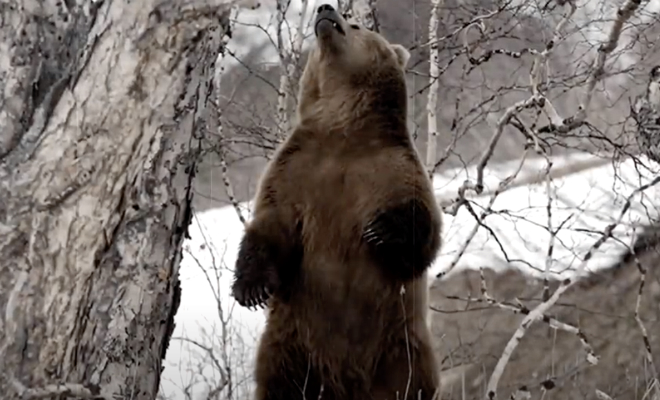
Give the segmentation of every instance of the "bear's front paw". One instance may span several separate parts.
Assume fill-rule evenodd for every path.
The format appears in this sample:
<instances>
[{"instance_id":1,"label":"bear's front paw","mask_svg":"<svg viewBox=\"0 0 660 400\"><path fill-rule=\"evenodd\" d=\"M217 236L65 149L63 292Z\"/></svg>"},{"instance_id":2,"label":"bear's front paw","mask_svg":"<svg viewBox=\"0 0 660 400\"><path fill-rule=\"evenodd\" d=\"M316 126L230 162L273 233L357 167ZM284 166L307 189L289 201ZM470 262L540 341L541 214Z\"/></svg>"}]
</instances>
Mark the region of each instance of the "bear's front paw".
<instances>
[{"instance_id":1,"label":"bear's front paw","mask_svg":"<svg viewBox=\"0 0 660 400\"><path fill-rule=\"evenodd\" d=\"M432 243L433 221L429 212L420 201L416 200L411 201L386 209L379 213L365 226L362 237L367 244L373 256L383 269L402 279L407 280L420 275L428 266L432 259L432 250L428 244Z\"/></svg>"},{"instance_id":2,"label":"bear's front paw","mask_svg":"<svg viewBox=\"0 0 660 400\"><path fill-rule=\"evenodd\" d=\"M279 281L273 268L265 268L261 274L238 274L232 286L232 295L240 305L252 309L259 307L264 308L268 300L271 296L279 287Z\"/></svg>"},{"instance_id":3,"label":"bear's front paw","mask_svg":"<svg viewBox=\"0 0 660 400\"><path fill-rule=\"evenodd\" d=\"M426 240L430 232L430 217L421 206L418 202L413 200L413 201L385 210L376 215L374 219L368 223L364 230L363 237L369 244L375 247L390 247L392 246L406 248L412 250L415 246L419 246L421 242Z\"/></svg>"},{"instance_id":4,"label":"bear's front paw","mask_svg":"<svg viewBox=\"0 0 660 400\"><path fill-rule=\"evenodd\" d=\"M280 286L280 279L276 265L279 259L277 249L268 241L252 232L248 232L240 243L235 269L235 280L232 287L232 295L240 305L249 308L264 307L267 301Z\"/></svg>"}]
</instances>

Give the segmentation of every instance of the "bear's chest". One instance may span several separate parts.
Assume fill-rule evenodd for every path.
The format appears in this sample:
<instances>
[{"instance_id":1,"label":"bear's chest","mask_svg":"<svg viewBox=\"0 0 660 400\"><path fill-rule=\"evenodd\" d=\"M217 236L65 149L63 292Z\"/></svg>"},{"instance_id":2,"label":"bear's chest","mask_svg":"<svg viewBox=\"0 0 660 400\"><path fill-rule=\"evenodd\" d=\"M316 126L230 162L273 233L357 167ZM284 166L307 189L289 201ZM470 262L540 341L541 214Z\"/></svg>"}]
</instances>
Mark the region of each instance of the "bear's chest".
<instances>
[{"instance_id":1,"label":"bear's chest","mask_svg":"<svg viewBox=\"0 0 660 400\"><path fill-rule=\"evenodd\" d=\"M303 197L306 204L321 209L333 210L338 207L343 207L343 203L349 199L354 191L350 188L349 183L350 167L349 163L333 154L318 154L318 155L306 165L299 167L301 172L302 178L300 182L304 192Z\"/></svg>"},{"instance_id":2,"label":"bear's chest","mask_svg":"<svg viewBox=\"0 0 660 400\"><path fill-rule=\"evenodd\" d=\"M350 164L343 161L341 157L325 154L317 157L308 164L297 166L296 177L290 182L292 189L296 189L298 209L302 219L303 235L308 246L324 253L328 253L334 258L346 248L348 243L353 243L359 238L358 229L360 222L359 213L355 206L358 201L359 191L352 178L352 169Z\"/></svg>"}]
</instances>

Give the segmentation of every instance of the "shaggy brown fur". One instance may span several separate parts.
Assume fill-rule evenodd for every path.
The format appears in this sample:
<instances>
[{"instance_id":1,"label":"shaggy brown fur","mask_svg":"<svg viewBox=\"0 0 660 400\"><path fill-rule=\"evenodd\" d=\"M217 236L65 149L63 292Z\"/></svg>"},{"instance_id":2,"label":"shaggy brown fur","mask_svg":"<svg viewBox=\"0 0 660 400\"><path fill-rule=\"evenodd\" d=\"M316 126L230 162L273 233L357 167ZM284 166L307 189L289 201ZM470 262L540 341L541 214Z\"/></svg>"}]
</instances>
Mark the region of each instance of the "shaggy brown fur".
<instances>
[{"instance_id":1,"label":"shaggy brown fur","mask_svg":"<svg viewBox=\"0 0 660 400\"><path fill-rule=\"evenodd\" d=\"M427 322L428 294L426 271L440 248L441 216L428 179L406 127L407 101L404 68L410 54L403 47L391 44L376 33L348 23L329 5L319 7L316 23L317 46L311 51L301 82L297 127L277 152L261 180L253 216L240 245L233 294L241 305L252 307L268 303L269 313L266 328L260 341L256 364L257 400L325 399L360 400L431 399L439 385L438 371L432 350Z\"/></svg>"}]
</instances>

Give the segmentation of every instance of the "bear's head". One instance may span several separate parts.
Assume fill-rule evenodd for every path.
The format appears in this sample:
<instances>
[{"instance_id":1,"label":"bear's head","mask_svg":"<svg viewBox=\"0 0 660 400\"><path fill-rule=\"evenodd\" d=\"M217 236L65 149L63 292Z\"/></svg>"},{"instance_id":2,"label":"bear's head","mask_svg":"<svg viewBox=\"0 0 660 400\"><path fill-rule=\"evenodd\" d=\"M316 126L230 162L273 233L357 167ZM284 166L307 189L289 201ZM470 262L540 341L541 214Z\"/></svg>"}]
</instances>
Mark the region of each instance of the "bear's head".
<instances>
[{"instance_id":1,"label":"bear's head","mask_svg":"<svg viewBox=\"0 0 660 400\"><path fill-rule=\"evenodd\" d=\"M298 117L300 122L316 122L325 125L343 125L357 121L366 122L365 117L377 118L378 115L405 121L407 100L405 76L405 67L411 55L402 45L389 43L384 37L361 26L348 23L332 6L325 4L318 7L314 28L316 42L309 54L306 66L301 79L298 103Z\"/></svg>"}]
</instances>

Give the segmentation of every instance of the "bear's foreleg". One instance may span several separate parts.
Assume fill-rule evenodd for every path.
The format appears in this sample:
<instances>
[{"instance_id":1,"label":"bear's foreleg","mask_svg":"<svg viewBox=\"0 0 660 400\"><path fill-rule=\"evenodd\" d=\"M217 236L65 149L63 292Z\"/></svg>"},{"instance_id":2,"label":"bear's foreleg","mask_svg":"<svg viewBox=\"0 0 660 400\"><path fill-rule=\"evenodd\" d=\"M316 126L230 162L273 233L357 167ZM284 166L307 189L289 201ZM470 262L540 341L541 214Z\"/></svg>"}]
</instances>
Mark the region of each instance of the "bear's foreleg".
<instances>
[{"instance_id":1,"label":"bear's foreleg","mask_svg":"<svg viewBox=\"0 0 660 400\"><path fill-rule=\"evenodd\" d=\"M381 211L367 224L363 232L363 238L369 247L372 255L385 272L400 280L407 281L421 276L434 260L440 245L439 228L439 222L424 203L423 199L413 199Z\"/></svg>"},{"instance_id":2,"label":"bear's foreleg","mask_svg":"<svg viewBox=\"0 0 660 400\"><path fill-rule=\"evenodd\" d=\"M240 244L235 269L235 280L232 287L232 295L240 305L251 308L259 306L263 308L270 297L277 292L280 296L284 295L285 289L292 279L301 262L302 250L298 233L289 230L275 219L262 218L254 221L248 226Z\"/></svg>"}]
</instances>

